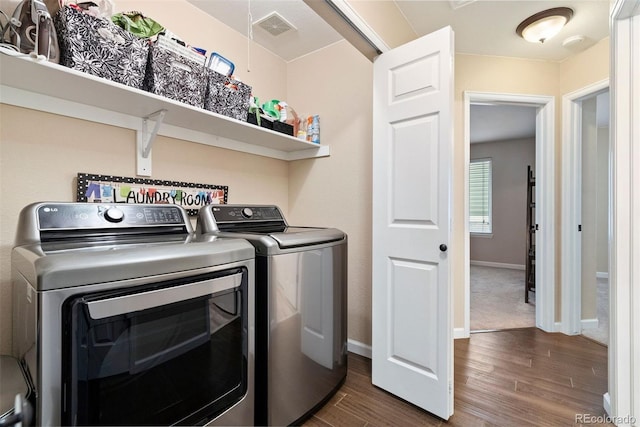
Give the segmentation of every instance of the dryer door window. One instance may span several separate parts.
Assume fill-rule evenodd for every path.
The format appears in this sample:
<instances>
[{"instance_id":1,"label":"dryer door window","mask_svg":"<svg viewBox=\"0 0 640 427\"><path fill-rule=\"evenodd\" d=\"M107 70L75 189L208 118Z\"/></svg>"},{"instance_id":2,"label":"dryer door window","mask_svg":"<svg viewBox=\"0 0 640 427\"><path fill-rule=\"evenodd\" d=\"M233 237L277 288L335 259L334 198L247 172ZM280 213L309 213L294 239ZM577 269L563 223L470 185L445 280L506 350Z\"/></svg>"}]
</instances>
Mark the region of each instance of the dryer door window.
<instances>
[{"instance_id":1,"label":"dryer door window","mask_svg":"<svg viewBox=\"0 0 640 427\"><path fill-rule=\"evenodd\" d=\"M151 285L131 291L76 297L68 301L64 307L66 321L63 360L63 373L66 398L63 409L65 425L139 425L204 424L240 400L247 391L247 273L243 270L231 274L202 276L176 282Z\"/></svg>"}]
</instances>

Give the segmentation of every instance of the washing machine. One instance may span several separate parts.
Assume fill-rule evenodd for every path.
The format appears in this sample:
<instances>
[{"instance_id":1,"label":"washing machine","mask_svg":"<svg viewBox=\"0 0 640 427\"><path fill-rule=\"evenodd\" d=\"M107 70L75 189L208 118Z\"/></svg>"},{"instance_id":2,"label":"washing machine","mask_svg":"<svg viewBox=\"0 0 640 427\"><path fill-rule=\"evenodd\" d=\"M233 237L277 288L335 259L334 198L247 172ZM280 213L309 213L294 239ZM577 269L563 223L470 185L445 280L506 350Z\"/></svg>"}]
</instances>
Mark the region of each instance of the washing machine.
<instances>
[{"instance_id":1,"label":"washing machine","mask_svg":"<svg viewBox=\"0 0 640 427\"><path fill-rule=\"evenodd\" d=\"M347 375L347 235L336 228L301 227L289 226L278 206L217 205L201 208L199 212L196 233L202 235L243 238L255 246L256 264L256 425L282 426L299 424L325 403L341 386Z\"/></svg>"},{"instance_id":2,"label":"washing machine","mask_svg":"<svg viewBox=\"0 0 640 427\"><path fill-rule=\"evenodd\" d=\"M195 235L189 217L179 205L45 203L29 205L20 212L15 248L12 253L13 307L13 352L24 370L33 391L36 425L251 425L254 420L254 247L244 240Z\"/></svg>"}]
</instances>

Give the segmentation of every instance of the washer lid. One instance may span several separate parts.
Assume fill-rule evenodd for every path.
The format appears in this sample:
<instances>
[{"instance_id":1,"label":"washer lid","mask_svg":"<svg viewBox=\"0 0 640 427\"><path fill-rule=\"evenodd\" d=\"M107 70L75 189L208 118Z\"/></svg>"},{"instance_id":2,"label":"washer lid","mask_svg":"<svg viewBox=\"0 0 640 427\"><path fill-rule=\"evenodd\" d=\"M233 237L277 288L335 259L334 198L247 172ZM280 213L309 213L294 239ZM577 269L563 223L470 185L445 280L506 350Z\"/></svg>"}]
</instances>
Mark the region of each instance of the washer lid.
<instances>
[{"instance_id":1,"label":"washer lid","mask_svg":"<svg viewBox=\"0 0 640 427\"><path fill-rule=\"evenodd\" d=\"M278 243L278 246L283 249L319 244L342 240L345 238L345 234L340 230L333 228L292 227L287 227L284 232L277 232L268 234Z\"/></svg>"}]
</instances>

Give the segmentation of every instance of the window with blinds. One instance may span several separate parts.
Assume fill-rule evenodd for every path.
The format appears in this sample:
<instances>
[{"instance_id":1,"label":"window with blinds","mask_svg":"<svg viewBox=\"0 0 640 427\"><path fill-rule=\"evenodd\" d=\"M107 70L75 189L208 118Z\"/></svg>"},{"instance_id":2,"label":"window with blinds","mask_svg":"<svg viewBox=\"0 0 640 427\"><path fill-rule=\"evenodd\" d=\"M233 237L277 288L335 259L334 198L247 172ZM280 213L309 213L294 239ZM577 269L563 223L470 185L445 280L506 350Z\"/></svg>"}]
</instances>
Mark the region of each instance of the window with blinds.
<instances>
[{"instance_id":1,"label":"window with blinds","mask_svg":"<svg viewBox=\"0 0 640 427\"><path fill-rule=\"evenodd\" d=\"M491 159L475 159L471 161L469 171L469 219L470 233L476 233L487 234L492 233L492 217L491 213L492 199L492 163Z\"/></svg>"}]
</instances>

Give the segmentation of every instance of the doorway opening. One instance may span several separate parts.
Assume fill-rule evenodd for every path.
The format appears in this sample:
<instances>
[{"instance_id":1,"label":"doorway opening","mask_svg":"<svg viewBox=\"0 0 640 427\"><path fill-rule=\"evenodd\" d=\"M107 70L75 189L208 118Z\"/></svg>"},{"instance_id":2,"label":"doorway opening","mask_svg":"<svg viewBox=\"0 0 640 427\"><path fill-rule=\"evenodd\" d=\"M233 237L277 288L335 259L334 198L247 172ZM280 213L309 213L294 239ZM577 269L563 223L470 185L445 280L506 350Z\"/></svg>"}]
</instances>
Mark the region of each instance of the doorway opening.
<instances>
[{"instance_id":1,"label":"doorway opening","mask_svg":"<svg viewBox=\"0 0 640 427\"><path fill-rule=\"evenodd\" d=\"M470 237L470 332L482 332L535 326L535 270L531 268L535 265L535 221L534 212L536 148L535 138L536 124L536 106L480 104L472 103L470 110L469 218Z\"/></svg>"},{"instance_id":2,"label":"doorway opening","mask_svg":"<svg viewBox=\"0 0 640 427\"><path fill-rule=\"evenodd\" d=\"M464 223L465 243L464 251L465 255L465 297L464 330L457 333L455 337L469 337L471 330L471 216L469 201L470 189L469 183L471 159L471 107L479 106L526 107L535 111L535 139L534 143L535 161L534 174L536 178L534 223L536 228L535 236L536 254L535 268L536 289L530 300L535 307L535 326L549 332L554 331L555 325L554 303L555 263L554 237L555 233L554 208L555 197L554 184L554 97L495 93L465 92L464 100L465 112L465 180L464 184L465 192ZM504 262L513 268L522 268L517 262ZM523 281L519 297L524 300L525 286ZM526 229L521 229L521 236L526 237ZM526 168L521 174L526 177ZM486 263L483 267L493 267ZM521 254L525 253L523 248Z\"/></svg>"},{"instance_id":3,"label":"doorway opening","mask_svg":"<svg viewBox=\"0 0 640 427\"><path fill-rule=\"evenodd\" d=\"M563 114L564 132L563 157L567 169L563 175L563 199L567 205L563 212L563 226L562 315L563 332L569 334L582 334L605 345L609 344L609 272L610 198L611 180L609 136L609 83L607 79L567 95L563 99Z\"/></svg>"}]
</instances>

